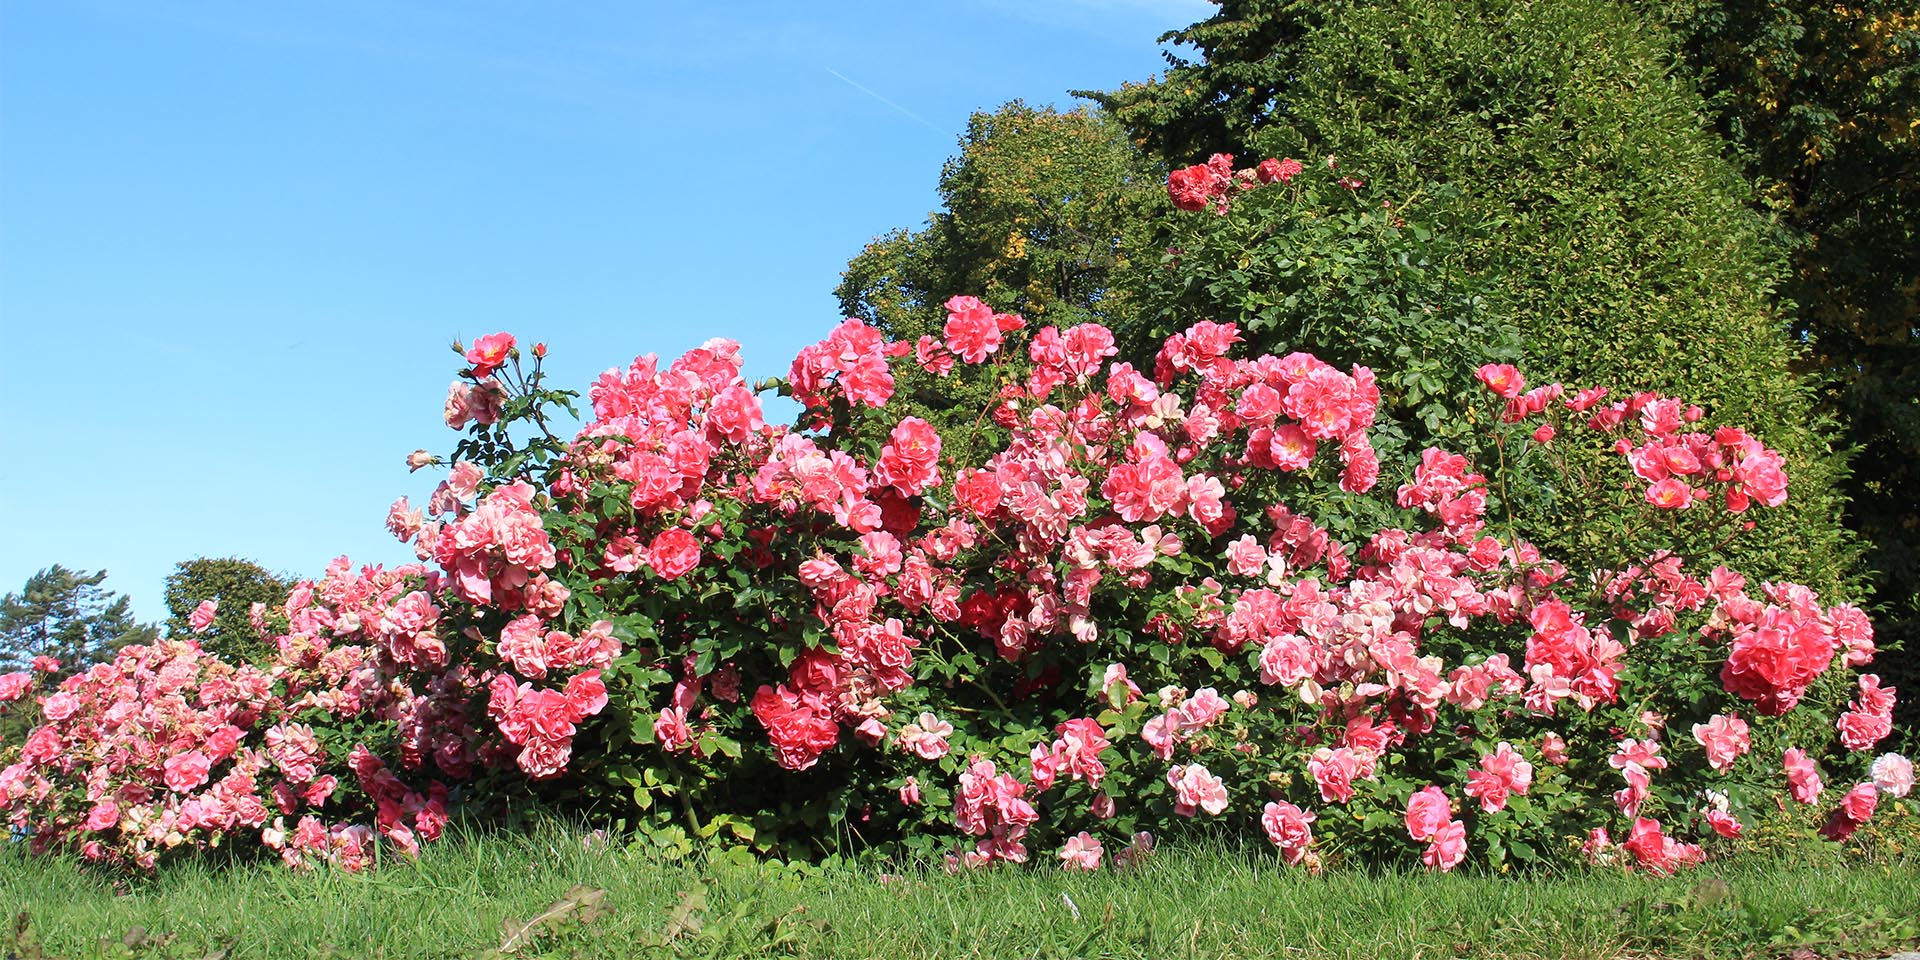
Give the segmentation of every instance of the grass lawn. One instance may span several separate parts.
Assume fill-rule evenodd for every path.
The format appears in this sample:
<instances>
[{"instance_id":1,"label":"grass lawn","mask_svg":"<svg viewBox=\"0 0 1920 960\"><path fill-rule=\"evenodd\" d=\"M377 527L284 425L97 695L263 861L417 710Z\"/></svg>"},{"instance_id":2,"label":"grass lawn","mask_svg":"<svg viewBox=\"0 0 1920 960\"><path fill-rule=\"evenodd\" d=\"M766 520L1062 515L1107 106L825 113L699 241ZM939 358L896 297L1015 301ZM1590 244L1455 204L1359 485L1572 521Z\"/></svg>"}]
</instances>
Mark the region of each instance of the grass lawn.
<instances>
[{"instance_id":1,"label":"grass lawn","mask_svg":"<svg viewBox=\"0 0 1920 960\"><path fill-rule=\"evenodd\" d=\"M954 878L930 869L891 879L851 868L797 869L719 856L698 864L670 863L603 843L590 847L577 832L553 827L527 835L461 835L430 846L420 860L360 874L294 873L270 864L218 867L186 862L134 883L79 869L71 861L27 857L18 847L0 851L0 912L15 920L0 936L4 957L294 957L729 957L798 956L839 958L1030 957L1220 958L1225 957L1734 957L1882 955L1920 941L1920 860L1910 856L1872 865L1798 865L1769 861L1727 862L1665 880L1596 870L1507 876L1339 871L1317 878L1280 866L1270 852L1208 848L1168 849L1129 873L1067 874L1051 863Z\"/></svg>"}]
</instances>

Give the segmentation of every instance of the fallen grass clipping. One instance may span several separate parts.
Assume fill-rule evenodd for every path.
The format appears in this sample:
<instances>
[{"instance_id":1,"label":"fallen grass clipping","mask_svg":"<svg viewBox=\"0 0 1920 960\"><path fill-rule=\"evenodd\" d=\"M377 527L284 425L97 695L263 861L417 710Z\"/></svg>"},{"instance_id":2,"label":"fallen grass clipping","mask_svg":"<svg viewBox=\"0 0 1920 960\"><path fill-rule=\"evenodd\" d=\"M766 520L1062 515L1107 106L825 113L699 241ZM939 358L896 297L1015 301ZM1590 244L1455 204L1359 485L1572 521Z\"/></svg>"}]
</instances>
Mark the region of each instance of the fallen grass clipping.
<instances>
[{"instance_id":1,"label":"fallen grass clipping","mask_svg":"<svg viewBox=\"0 0 1920 960\"><path fill-rule=\"evenodd\" d=\"M85 870L70 860L28 857L16 844L0 851L0 952L7 957L272 958L305 956L405 958L530 957L1109 957L1113 958L1232 957L1810 957L1884 955L1920 941L1920 861L1908 854L1866 864L1734 860L1665 880L1592 869L1513 876L1339 871L1315 878L1281 866L1268 851L1202 846L1164 849L1145 865L1124 873L1068 874L1050 863L950 877L932 868L889 876L871 869L786 865L730 854L668 862L649 849L624 847L575 830L549 826L527 833L464 833L429 847L420 859L354 875L331 871L297 874L273 864L182 863L135 882Z\"/></svg>"}]
</instances>

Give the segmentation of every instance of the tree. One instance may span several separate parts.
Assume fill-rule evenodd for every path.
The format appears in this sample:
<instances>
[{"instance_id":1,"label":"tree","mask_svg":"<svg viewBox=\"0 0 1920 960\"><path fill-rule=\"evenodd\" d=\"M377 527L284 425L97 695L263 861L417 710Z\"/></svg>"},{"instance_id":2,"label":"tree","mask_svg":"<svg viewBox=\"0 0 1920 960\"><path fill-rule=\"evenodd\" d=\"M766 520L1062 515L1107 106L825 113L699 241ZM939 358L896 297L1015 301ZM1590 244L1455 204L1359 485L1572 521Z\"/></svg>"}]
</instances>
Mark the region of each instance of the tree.
<instances>
[{"instance_id":1,"label":"tree","mask_svg":"<svg viewBox=\"0 0 1920 960\"><path fill-rule=\"evenodd\" d=\"M231 661L258 663L273 653L251 621L252 604L262 603L268 611L278 611L284 604L294 583L244 558L201 558L180 562L167 578L165 596L170 616L165 626L169 636L196 636L203 648ZM217 614L211 626L204 632L193 632L189 618L202 601L217 601Z\"/></svg>"},{"instance_id":2,"label":"tree","mask_svg":"<svg viewBox=\"0 0 1920 960\"><path fill-rule=\"evenodd\" d=\"M1163 193L1160 177L1106 117L1085 109L1064 112L1014 101L992 111L972 114L958 154L944 165L939 186L943 204L919 231L896 230L874 240L850 262L835 293L845 316L861 318L904 340L941 335L947 299L960 293L979 297L998 310L1021 313L1035 323L1065 327L1088 320L1119 328L1133 315L1133 305L1113 279L1127 264L1122 236ZM981 382L958 403L949 395L938 404L914 403L930 384L907 382L901 395L915 413L949 429L970 429L972 424L947 423L946 410L978 408L995 385Z\"/></svg>"},{"instance_id":3,"label":"tree","mask_svg":"<svg viewBox=\"0 0 1920 960\"><path fill-rule=\"evenodd\" d=\"M1676 43L1663 29L1617 4L1526 0L1223 0L1214 17L1163 37L1197 49L1197 57L1172 56L1164 78L1092 95L1165 169L1197 162L1212 152L1337 157L1339 166L1394 203L1423 197L1410 214L1455 238L1459 267L1474 273L1494 315L1513 318L1521 337L1521 365L1536 377L1657 390L1702 404L1717 417L1734 417L1787 454L1796 467L1791 505L1764 520L1741 564L1765 577L1796 577L1825 590L1854 579L1858 549L1839 522L1838 479L1846 466L1814 404L1814 387L1795 370L1805 357L1775 296L1786 273L1785 250L1767 223L1744 205L1748 190L1709 127L1707 106L1688 80L1673 71Z\"/></svg>"},{"instance_id":4,"label":"tree","mask_svg":"<svg viewBox=\"0 0 1920 960\"><path fill-rule=\"evenodd\" d=\"M52 657L62 664L56 676L69 675L108 658L120 648L133 643L151 642L159 635L156 627L138 622L132 617L129 598L102 588L106 570L90 573L71 570L56 564L31 576L20 591L0 598L0 674L29 668L36 657Z\"/></svg>"}]
</instances>

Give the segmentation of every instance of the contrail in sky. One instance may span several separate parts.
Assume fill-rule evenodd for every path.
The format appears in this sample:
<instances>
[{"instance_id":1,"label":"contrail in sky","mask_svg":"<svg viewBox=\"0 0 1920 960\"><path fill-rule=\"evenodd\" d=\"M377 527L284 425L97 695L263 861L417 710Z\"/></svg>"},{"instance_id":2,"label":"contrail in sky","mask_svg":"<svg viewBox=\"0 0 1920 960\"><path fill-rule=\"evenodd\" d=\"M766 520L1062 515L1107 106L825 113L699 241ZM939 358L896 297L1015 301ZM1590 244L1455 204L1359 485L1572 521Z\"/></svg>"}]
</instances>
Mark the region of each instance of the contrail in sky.
<instances>
[{"instance_id":1,"label":"contrail in sky","mask_svg":"<svg viewBox=\"0 0 1920 960\"><path fill-rule=\"evenodd\" d=\"M951 133L916 113L887 98L867 87L830 68L824 68L827 72L851 86L935 131L945 136L951 136Z\"/></svg>"}]
</instances>

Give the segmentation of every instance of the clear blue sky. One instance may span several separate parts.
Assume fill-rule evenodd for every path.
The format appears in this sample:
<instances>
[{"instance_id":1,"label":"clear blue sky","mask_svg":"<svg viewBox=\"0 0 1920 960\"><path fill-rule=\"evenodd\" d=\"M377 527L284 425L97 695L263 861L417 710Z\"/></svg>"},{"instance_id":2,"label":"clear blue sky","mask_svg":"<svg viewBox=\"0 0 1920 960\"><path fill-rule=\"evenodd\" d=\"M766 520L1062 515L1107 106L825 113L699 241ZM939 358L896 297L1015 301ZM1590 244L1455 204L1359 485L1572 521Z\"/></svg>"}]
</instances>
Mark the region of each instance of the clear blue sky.
<instances>
[{"instance_id":1,"label":"clear blue sky","mask_svg":"<svg viewBox=\"0 0 1920 960\"><path fill-rule=\"evenodd\" d=\"M103 570L144 619L164 617L163 578L183 558L240 555L286 573L315 576L334 555L387 564L409 558L382 530L385 507L401 493L422 500L434 481L403 467L409 450L452 446L438 412L455 365L446 344L500 329L550 344L559 382L583 388L597 372L651 351L670 356L717 334L742 341L753 376L782 372L795 351L837 322L831 291L846 260L876 233L920 224L937 203L935 180L970 112L1014 99L1068 105L1067 89L1109 87L1162 69L1156 36L1209 14L1204 0L999 0L867 3L420 3L372 0L286 4L143 0L0 0L0 494L0 593L48 564Z\"/></svg>"}]
</instances>

